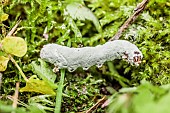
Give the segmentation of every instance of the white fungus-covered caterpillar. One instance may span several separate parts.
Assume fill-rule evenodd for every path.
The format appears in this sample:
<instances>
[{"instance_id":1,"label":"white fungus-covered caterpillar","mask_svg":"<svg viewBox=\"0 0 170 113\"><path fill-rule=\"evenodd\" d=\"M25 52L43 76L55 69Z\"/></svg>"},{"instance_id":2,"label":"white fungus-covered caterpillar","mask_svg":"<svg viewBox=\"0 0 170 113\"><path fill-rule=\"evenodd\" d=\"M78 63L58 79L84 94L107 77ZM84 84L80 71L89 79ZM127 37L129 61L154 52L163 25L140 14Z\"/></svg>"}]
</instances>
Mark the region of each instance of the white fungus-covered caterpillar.
<instances>
[{"instance_id":1,"label":"white fungus-covered caterpillar","mask_svg":"<svg viewBox=\"0 0 170 113\"><path fill-rule=\"evenodd\" d=\"M141 60L143 57L142 53L141 52L136 45L133 44L128 41L124 40L113 40L115 41L106 42L105 44L96 46L97 47L89 47L75 48L71 48L66 46L62 46L57 44L48 44L43 46L40 53L40 57L46 61L51 63L55 65L58 69L66 68L69 70L68 71L72 72L78 68L78 67L82 67L84 71L85 70L94 65L98 66L96 67L101 67L105 61L111 61L115 59L122 59L120 58L126 59L129 63L134 64L138 66L141 62Z\"/></svg>"}]
</instances>

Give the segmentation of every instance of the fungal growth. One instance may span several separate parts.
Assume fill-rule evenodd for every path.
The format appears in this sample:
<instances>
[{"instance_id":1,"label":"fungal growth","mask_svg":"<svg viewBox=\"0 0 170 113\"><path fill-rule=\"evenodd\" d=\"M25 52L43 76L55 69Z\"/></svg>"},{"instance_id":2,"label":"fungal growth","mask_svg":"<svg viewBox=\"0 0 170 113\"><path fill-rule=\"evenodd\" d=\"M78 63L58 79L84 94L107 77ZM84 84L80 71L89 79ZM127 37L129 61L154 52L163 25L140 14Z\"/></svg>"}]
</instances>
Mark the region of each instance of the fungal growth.
<instances>
[{"instance_id":1,"label":"fungal growth","mask_svg":"<svg viewBox=\"0 0 170 113\"><path fill-rule=\"evenodd\" d=\"M45 46L41 49L40 56L40 57L46 61L51 63L55 65L59 69L66 68L71 72L75 71L78 67L82 67L84 71L85 70L88 70L91 66L96 65L97 67L101 67L106 61L111 61L115 59L124 59L131 64L133 64L137 66L141 63L141 58L142 60L143 56L141 52L137 47L137 46L133 44L128 41L124 40L115 40L106 43L102 45L99 45L95 47L89 47L75 48L71 48L66 46L62 46L57 44L51 44L43 45Z\"/></svg>"}]
</instances>

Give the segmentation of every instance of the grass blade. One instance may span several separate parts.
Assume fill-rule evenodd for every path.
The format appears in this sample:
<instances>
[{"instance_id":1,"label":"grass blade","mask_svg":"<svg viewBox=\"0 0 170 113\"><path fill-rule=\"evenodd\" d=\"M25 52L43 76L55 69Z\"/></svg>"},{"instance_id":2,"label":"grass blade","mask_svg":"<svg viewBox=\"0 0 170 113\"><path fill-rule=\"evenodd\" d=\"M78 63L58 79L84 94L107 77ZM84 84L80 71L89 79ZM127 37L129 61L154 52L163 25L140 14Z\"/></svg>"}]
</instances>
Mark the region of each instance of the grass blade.
<instances>
[{"instance_id":1,"label":"grass blade","mask_svg":"<svg viewBox=\"0 0 170 113\"><path fill-rule=\"evenodd\" d=\"M55 112L53 113L60 113L61 105L62 95L62 91L64 84L63 86L64 82L65 71L63 68L61 71L61 76L59 84L57 91L56 100L55 108Z\"/></svg>"}]
</instances>

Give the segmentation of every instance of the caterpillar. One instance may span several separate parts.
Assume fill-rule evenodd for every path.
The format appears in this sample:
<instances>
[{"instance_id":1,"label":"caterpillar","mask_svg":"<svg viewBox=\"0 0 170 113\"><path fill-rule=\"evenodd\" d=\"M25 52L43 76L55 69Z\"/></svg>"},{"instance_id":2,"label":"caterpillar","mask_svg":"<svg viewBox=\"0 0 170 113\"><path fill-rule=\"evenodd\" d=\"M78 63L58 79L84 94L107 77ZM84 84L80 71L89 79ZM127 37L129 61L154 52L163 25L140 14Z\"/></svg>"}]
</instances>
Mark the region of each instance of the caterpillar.
<instances>
[{"instance_id":1,"label":"caterpillar","mask_svg":"<svg viewBox=\"0 0 170 113\"><path fill-rule=\"evenodd\" d=\"M75 71L78 67L82 67L83 69L84 70L88 70L91 66L96 65L97 67L101 67L105 61L111 61L115 59L124 59L130 63L131 64L133 64L137 66L141 63L141 58L142 60L143 56L141 52L136 45L133 44L128 41L124 40L115 40L113 41L109 41L102 45L98 45L94 47L89 47L75 48L71 48L69 47L56 44L50 44L44 45L40 52L40 56L42 59L55 65L58 69L67 68L69 72L71 72Z\"/></svg>"}]
</instances>

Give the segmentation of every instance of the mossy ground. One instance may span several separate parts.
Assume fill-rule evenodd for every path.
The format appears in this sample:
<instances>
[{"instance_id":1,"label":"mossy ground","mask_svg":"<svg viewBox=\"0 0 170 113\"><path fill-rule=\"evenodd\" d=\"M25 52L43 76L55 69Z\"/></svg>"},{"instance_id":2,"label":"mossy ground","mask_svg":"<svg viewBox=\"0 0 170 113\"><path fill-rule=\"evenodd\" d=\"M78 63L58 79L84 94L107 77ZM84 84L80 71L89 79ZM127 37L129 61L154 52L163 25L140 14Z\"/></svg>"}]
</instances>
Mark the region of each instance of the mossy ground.
<instances>
[{"instance_id":1,"label":"mossy ground","mask_svg":"<svg viewBox=\"0 0 170 113\"><path fill-rule=\"evenodd\" d=\"M163 94L168 101L169 97L169 92L169 87L163 88L165 84L167 87L170 82L170 37L170 0L151 0L145 9L137 19L123 34L124 35L120 38L128 40L137 45L142 52L144 57L140 66L136 67L131 65L124 61L120 60L115 60L110 62L106 62L100 70L96 66L91 67L88 71L84 71L80 68L72 73L66 72L63 92L65 95L63 98L61 112L79 112L88 110L92 106L101 98L105 95L109 97L121 92L117 91L122 88L133 87L137 88L136 92L141 94L137 96L129 90L124 92L128 94L128 96L117 95L113 98L113 104L110 105L116 109L109 109L108 112L125 113L126 110L130 113L141 113L138 107L134 107L129 105L129 109L125 109L125 104L120 104L120 100L122 97L126 97L131 101L125 101L124 103L128 102L137 105L144 104L150 96L151 94L154 99L149 101L152 105L149 107L153 109L157 107L154 102L160 99L158 103L163 101ZM4 21L0 21L0 25L1 29L0 34L1 41L16 23L20 19L22 20L15 35L22 38L26 41L28 48L26 55L22 58L14 57L14 58L22 69L28 78L35 74L30 67L30 63L38 60L41 47L48 43L57 43L63 45L74 47L85 46L94 46L105 43L113 36L128 17L132 14L133 10L140 1L138 0L124 0L120 1L112 0L85 0L84 3L96 16L101 24L102 32L98 31L92 22L88 20L82 21L78 19L74 20L70 17L64 14L66 5L74 1L40 0L2 0L0 10L0 15L9 14L8 19ZM25 87L25 82L19 73L19 72L13 63L9 62L6 71L2 73L1 96L0 104L2 112L10 112L12 103L10 99L10 95L13 95L15 91L15 85L17 81L20 81L20 87ZM20 103L18 106L17 112L46 112L53 112L55 104L55 97L47 97L48 101L30 101L30 98L41 94L30 92L24 92L19 94ZM94 112L105 112L108 108L99 108ZM44 106L42 110L40 110L34 106L40 104ZM56 73L57 78L56 83L59 81L60 73ZM49 64L48 68L53 69L53 65ZM140 109L148 111L146 107ZM138 100L139 98L143 98L143 104L142 100ZM145 96L142 91L146 92ZM48 36L48 40L44 39ZM146 87L145 91L142 87ZM114 104L114 102L119 104L118 105Z\"/></svg>"}]
</instances>

